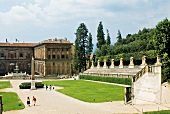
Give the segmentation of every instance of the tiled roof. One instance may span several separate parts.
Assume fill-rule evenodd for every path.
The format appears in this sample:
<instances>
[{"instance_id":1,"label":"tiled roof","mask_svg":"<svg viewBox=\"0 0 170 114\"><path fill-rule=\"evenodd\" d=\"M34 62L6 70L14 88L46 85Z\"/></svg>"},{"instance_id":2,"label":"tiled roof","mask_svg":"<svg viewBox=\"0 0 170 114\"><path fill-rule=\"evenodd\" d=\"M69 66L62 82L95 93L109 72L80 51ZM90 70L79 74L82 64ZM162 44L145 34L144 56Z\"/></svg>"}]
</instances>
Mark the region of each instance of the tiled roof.
<instances>
[{"instance_id":1,"label":"tiled roof","mask_svg":"<svg viewBox=\"0 0 170 114\"><path fill-rule=\"evenodd\" d=\"M0 46L9 47L33 47L37 45L39 43L0 43Z\"/></svg>"}]
</instances>

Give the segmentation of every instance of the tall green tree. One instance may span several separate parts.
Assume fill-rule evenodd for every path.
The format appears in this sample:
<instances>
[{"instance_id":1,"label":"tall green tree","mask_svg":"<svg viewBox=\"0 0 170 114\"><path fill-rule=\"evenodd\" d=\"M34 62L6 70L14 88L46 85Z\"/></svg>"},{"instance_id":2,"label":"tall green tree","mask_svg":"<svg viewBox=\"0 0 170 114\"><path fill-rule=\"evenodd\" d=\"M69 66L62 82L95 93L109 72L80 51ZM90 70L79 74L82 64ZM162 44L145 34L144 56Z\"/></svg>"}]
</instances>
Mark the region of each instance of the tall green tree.
<instances>
[{"instance_id":1,"label":"tall green tree","mask_svg":"<svg viewBox=\"0 0 170 114\"><path fill-rule=\"evenodd\" d=\"M73 64L75 69L80 71L79 72L83 71L81 70L86 70L86 57L87 53L88 39L88 34L87 36L88 32L88 29L87 29L85 24L83 23L81 23L77 30L75 34L76 35L75 46L75 51Z\"/></svg>"},{"instance_id":2,"label":"tall green tree","mask_svg":"<svg viewBox=\"0 0 170 114\"><path fill-rule=\"evenodd\" d=\"M107 32L107 34L106 43L109 47L111 43L111 41L110 35L108 29L106 30Z\"/></svg>"},{"instance_id":3,"label":"tall green tree","mask_svg":"<svg viewBox=\"0 0 170 114\"><path fill-rule=\"evenodd\" d=\"M116 36L117 40L116 46L117 45L121 45L122 43L122 36L120 30L118 30L117 37Z\"/></svg>"},{"instance_id":4,"label":"tall green tree","mask_svg":"<svg viewBox=\"0 0 170 114\"><path fill-rule=\"evenodd\" d=\"M106 43L104 35L105 35L103 31L103 27L102 22L100 22L97 30L97 45L96 43L97 48L101 49L102 45L104 45Z\"/></svg>"},{"instance_id":5,"label":"tall green tree","mask_svg":"<svg viewBox=\"0 0 170 114\"><path fill-rule=\"evenodd\" d=\"M91 33L89 33L88 38L87 50L87 54L86 58L87 56L88 65L86 66L90 67L91 63L90 58L91 53L92 55L93 48L92 37Z\"/></svg>"},{"instance_id":6,"label":"tall green tree","mask_svg":"<svg viewBox=\"0 0 170 114\"><path fill-rule=\"evenodd\" d=\"M163 70L162 72L163 74L163 81L168 81L166 80L170 79L170 68L169 70L170 62L170 44L169 46L170 40L170 22L167 18L157 24L154 37L155 39L155 47L158 53L161 58L163 64L163 68L162 66Z\"/></svg>"},{"instance_id":7,"label":"tall green tree","mask_svg":"<svg viewBox=\"0 0 170 114\"><path fill-rule=\"evenodd\" d=\"M108 28L106 31L107 31L106 43L107 47L107 55L111 55L111 40Z\"/></svg>"},{"instance_id":8,"label":"tall green tree","mask_svg":"<svg viewBox=\"0 0 170 114\"><path fill-rule=\"evenodd\" d=\"M92 53L93 49L92 37L91 33L89 33L88 38L87 50L87 54L90 55Z\"/></svg>"}]
</instances>

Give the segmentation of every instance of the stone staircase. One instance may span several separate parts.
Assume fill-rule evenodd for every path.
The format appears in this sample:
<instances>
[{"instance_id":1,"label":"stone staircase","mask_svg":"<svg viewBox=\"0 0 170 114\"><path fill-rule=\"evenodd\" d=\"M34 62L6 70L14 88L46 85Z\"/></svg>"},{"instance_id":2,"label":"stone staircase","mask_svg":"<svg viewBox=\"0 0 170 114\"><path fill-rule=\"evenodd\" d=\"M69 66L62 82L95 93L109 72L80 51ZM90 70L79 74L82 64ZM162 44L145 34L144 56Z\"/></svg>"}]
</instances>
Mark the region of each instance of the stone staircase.
<instances>
[{"instance_id":1,"label":"stone staircase","mask_svg":"<svg viewBox=\"0 0 170 114\"><path fill-rule=\"evenodd\" d=\"M137 104L145 104L160 103L160 97L161 87L159 74L152 73L148 73L148 72L146 73L135 82L134 83L134 102L132 103Z\"/></svg>"}]
</instances>

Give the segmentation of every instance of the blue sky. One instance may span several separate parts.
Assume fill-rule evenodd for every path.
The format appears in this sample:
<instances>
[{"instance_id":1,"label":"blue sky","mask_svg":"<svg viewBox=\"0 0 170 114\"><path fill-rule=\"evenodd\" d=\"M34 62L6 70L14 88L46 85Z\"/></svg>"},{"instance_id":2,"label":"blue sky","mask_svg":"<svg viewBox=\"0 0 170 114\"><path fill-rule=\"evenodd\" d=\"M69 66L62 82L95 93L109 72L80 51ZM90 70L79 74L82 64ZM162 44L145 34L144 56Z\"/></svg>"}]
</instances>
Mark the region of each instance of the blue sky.
<instances>
[{"instance_id":1,"label":"blue sky","mask_svg":"<svg viewBox=\"0 0 170 114\"><path fill-rule=\"evenodd\" d=\"M123 37L124 37L128 34L138 33L139 29L143 29L144 27L149 28L153 28L159 22L166 18L170 19L170 0L110 0L0 0L0 42L5 42L7 37L9 42L15 42L16 37L21 42L40 42L47 39L60 38L67 38L73 43L75 39L75 34L76 30L81 23L85 23L88 29L92 34L93 38L93 43L96 44L96 37L97 33L96 33L99 22L102 21L104 28L104 32L106 35L106 29L108 29L111 37L112 44L116 42L116 36L119 29Z\"/></svg>"}]
</instances>

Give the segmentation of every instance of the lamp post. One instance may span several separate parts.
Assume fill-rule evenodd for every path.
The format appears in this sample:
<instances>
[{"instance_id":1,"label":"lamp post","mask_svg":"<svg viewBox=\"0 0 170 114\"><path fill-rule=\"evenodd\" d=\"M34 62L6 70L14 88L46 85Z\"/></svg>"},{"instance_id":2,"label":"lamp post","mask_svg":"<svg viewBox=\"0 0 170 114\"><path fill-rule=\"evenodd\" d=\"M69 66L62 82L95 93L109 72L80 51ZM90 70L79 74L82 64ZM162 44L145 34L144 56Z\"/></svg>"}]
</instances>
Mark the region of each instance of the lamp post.
<instances>
[{"instance_id":1,"label":"lamp post","mask_svg":"<svg viewBox=\"0 0 170 114\"><path fill-rule=\"evenodd\" d=\"M30 75L31 65L30 63L26 64L28 65L28 69L27 70L29 73Z\"/></svg>"},{"instance_id":2,"label":"lamp post","mask_svg":"<svg viewBox=\"0 0 170 114\"><path fill-rule=\"evenodd\" d=\"M31 90L35 90L36 89L35 84L34 69L34 57L32 55L32 60L31 64L32 62L31 73L31 80L32 78L31 85Z\"/></svg>"}]
</instances>

